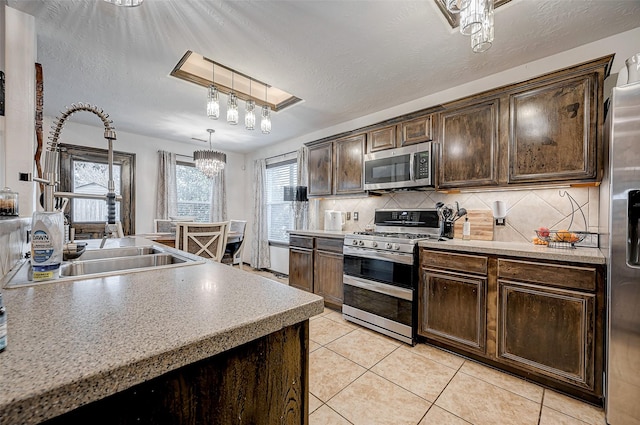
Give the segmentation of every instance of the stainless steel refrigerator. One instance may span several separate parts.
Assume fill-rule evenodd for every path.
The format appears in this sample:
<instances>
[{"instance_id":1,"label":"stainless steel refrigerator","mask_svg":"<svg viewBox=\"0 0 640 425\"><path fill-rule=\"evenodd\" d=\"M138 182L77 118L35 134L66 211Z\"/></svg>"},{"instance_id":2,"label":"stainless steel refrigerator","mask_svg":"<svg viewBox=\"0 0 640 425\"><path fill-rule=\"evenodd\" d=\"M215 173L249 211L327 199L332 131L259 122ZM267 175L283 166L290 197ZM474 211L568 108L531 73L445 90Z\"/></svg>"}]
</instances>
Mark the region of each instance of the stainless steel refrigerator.
<instances>
[{"instance_id":1,"label":"stainless steel refrigerator","mask_svg":"<svg viewBox=\"0 0 640 425\"><path fill-rule=\"evenodd\" d=\"M600 191L600 218L601 248L607 259L607 286L608 306L606 388L605 403L607 422L611 425L640 425L640 82L614 87L605 124L605 137L608 147L608 165Z\"/></svg>"}]
</instances>

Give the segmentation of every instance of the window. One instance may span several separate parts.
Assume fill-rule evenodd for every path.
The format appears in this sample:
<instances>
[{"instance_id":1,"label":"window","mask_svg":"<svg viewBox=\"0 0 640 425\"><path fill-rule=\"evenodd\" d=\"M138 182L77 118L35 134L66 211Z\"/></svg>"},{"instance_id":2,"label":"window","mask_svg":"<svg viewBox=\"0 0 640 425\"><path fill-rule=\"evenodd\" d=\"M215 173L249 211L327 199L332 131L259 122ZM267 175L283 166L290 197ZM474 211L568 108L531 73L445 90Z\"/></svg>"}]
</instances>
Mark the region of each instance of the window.
<instances>
[{"instance_id":1,"label":"window","mask_svg":"<svg viewBox=\"0 0 640 425\"><path fill-rule=\"evenodd\" d=\"M108 164L92 161L74 160L72 163L73 171L72 192L86 194L104 195L108 190ZM107 203L103 200L77 198L72 200L71 217L71 222L107 222ZM113 177L116 195L121 195L121 164L113 164ZM116 220L120 222L120 202L116 201Z\"/></svg>"},{"instance_id":2,"label":"window","mask_svg":"<svg viewBox=\"0 0 640 425\"><path fill-rule=\"evenodd\" d=\"M197 222L210 222L211 198L212 189L211 186L211 181L191 163L183 162L178 162L176 166L177 196L177 207L179 216L193 216Z\"/></svg>"},{"instance_id":3,"label":"window","mask_svg":"<svg viewBox=\"0 0 640 425\"><path fill-rule=\"evenodd\" d=\"M60 144L60 191L101 195L107 194L108 180L107 150L76 145ZM122 202L116 202L116 220L120 221L125 235L134 234L135 213L134 188L135 154L120 152L115 151L114 155L113 168L113 177L116 194L122 196ZM107 216L107 210L106 201L101 199L96 200L79 198L73 198L69 204L68 217L69 223L75 230L75 239L99 238L103 237Z\"/></svg>"},{"instance_id":4,"label":"window","mask_svg":"<svg viewBox=\"0 0 640 425\"><path fill-rule=\"evenodd\" d=\"M267 206L268 238L270 242L277 242L288 243L289 239L287 231L294 228L295 223L294 210L290 201L284 201L284 186L297 186L297 161L295 158L275 163L268 164L266 168L266 183L267 191L266 196Z\"/></svg>"}]
</instances>

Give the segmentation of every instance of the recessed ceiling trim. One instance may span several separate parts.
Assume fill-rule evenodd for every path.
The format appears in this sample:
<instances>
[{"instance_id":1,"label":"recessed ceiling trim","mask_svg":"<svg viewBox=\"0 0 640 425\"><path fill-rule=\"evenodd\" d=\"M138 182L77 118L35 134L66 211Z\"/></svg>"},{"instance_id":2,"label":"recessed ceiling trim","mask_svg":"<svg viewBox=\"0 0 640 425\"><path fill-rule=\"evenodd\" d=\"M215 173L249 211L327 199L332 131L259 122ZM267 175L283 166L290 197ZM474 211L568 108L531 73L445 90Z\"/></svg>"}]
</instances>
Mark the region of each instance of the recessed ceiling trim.
<instances>
[{"instance_id":1,"label":"recessed ceiling trim","mask_svg":"<svg viewBox=\"0 0 640 425\"><path fill-rule=\"evenodd\" d=\"M171 72L171 76L208 88L212 83L215 68L215 85L221 93L228 95L233 91L240 100L254 100L257 106L269 105L273 111L279 111L303 100L282 90L207 58L188 50ZM265 92L268 96L265 102Z\"/></svg>"},{"instance_id":2,"label":"recessed ceiling trim","mask_svg":"<svg viewBox=\"0 0 640 425\"><path fill-rule=\"evenodd\" d=\"M459 27L459 23L460 15L452 13L446 8L445 0L434 0L438 7L445 17L453 29ZM494 0L494 9L495 9L511 1L512 0Z\"/></svg>"}]
</instances>

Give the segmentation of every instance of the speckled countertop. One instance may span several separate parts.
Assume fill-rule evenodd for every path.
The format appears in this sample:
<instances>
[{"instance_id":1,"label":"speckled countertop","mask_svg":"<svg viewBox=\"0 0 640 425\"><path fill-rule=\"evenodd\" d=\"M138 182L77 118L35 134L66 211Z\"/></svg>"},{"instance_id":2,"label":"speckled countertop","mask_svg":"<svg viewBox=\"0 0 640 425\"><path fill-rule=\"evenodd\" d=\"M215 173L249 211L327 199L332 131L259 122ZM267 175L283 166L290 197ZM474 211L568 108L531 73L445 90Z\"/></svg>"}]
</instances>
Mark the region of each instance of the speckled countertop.
<instances>
[{"instance_id":1,"label":"speckled countertop","mask_svg":"<svg viewBox=\"0 0 640 425\"><path fill-rule=\"evenodd\" d=\"M344 235L354 233L347 231L338 231L316 230L288 230L289 234L306 236L317 237L340 238L344 238Z\"/></svg>"},{"instance_id":2,"label":"speckled countertop","mask_svg":"<svg viewBox=\"0 0 640 425\"><path fill-rule=\"evenodd\" d=\"M206 262L201 264L83 280L51 283L3 290L8 320L8 347L0 356L0 424L34 424L120 391L180 367L214 355L304 320L323 311L322 298L277 282L218 263Z\"/></svg>"},{"instance_id":3,"label":"speckled countertop","mask_svg":"<svg viewBox=\"0 0 640 425\"><path fill-rule=\"evenodd\" d=\"M440 249L444 250L512 256L540 259L575 262L593 264L605 264L605 258L599 249L595 248L581 248L569 249L551 248L544 246L534 245L530 243L490 241L471 240L467 241L458 239L444 241L432 240L419 241L419 247Z\"/></svg>"}]
</instances>

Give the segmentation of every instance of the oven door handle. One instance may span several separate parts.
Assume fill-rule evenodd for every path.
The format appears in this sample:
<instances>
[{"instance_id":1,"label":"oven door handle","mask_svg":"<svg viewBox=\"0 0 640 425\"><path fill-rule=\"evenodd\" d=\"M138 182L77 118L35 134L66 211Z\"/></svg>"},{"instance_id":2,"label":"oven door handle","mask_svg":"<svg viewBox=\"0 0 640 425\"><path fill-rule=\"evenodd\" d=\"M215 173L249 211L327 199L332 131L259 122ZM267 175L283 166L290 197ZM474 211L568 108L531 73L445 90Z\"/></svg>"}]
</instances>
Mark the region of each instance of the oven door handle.
<instances>
[{"instance_id":1,"label":"oven door handle","mask_svg":"<svg viewBox=\"0 0 640 425\"><path fill-rule=\"evenodd\" d=\"M343 284L352 286L378 293L384 294L392 297L399 298L409 301L413 301L413 291L406 288L402 288L356 277L347 275L343 275Z\"/></svg>"},{"instance_id":2,"label":"oven door handle","mask_svg":"<svg viewBox=\"0 0 640 425\"><path fill-rule=\"evenodd\" d=\"M414 263L414 258L413 254L388 252L382 252L365 248L357 248L349 246L343 246L343 255L350 255L354 257L367 258L377 260L383 260L398 263L413 265Z\"/></svg>"}]
</instances>

